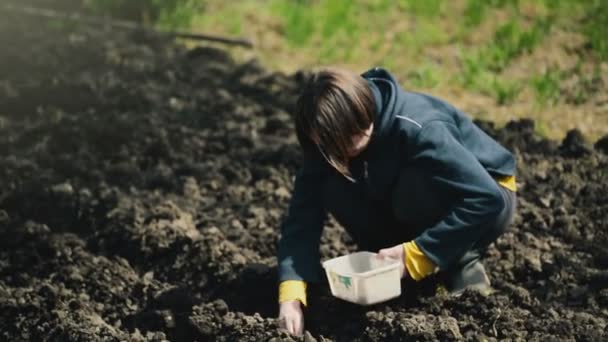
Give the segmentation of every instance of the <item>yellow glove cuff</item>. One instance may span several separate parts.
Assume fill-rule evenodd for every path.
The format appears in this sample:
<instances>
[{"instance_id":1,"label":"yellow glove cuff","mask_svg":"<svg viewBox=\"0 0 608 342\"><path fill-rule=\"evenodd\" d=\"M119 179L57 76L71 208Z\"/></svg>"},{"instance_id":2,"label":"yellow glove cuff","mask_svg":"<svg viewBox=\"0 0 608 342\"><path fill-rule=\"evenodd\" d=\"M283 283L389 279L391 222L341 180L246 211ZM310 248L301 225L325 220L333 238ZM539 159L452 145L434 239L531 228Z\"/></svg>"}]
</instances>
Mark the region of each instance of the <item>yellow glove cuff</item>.
<instances>
[{"instance_id":1,"label":"yellow glove cuff","mask_svg":"<svg viewBox=\"0 0 608 342\"><path fill-rule=\"evenodd\" d=\"M414 241L411 241L403 244L404 249L405 265L407 269L408 273L412 279L418 281L435 272L436 266L417 246Z\"/></svg>"},{"instance_id":2,"label":"yellow glove cuff","mask_svg":"<svg viewBox=\"0 0 608 342\"><path fill-rule=\"evenodd\" d=\"M280 283L279 288L279 303L295 300L299 300L304 306L307 306L306 292L307 286L306 282L297 280L288 280Z\"/></svg>"},{"instance_id":3,"label":"yellow glove cuff","mask_svg":"<svg viewBox=\"0 0 608 342\"><path fill-rule=\"evenodd\" d=\"M516 193L517 189L517 188L515 176L500 176L502 177L497 177L496 180L500 185Z\"/></svg>"}]
</instances>

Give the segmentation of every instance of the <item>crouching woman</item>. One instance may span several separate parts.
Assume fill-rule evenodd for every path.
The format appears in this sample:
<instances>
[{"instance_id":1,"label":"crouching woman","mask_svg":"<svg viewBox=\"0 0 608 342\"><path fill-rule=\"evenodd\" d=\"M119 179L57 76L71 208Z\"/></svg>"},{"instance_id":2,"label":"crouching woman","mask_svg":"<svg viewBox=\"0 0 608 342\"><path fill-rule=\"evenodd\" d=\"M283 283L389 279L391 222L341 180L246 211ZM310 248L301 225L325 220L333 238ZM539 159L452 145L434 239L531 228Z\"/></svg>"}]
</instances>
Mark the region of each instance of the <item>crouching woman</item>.
<instances>
[{"instance_id":1,"label":"crouching woman","mask_svg":"<svg viewBox=\"0 0 608 342\"><path fill-rule=\"evenodd\" d=\"M361 250L378 252L381 257L390 257L401 260L402 275L418 281L435 272L441 272L448 290L457 294L468 288L486 290L490 288L490 282L480 259L487 247L503 233L511 221L515 205L515 161L513 155L475 125L467 115L444 101L430 96L403 90L390 73L379 67L360 75L337 69L328 69L315 73L304 87L296 105L295 123L298 140L304 152L303 164L297 174L288 214L282 226L278 250L278 258L280 318L288 332L299 335L304 327L302 308L307 305L306 290L307 283L319 281L321 276L319 245L325 219L329 213L343 226Z\"/></svg>"}]
</instances>

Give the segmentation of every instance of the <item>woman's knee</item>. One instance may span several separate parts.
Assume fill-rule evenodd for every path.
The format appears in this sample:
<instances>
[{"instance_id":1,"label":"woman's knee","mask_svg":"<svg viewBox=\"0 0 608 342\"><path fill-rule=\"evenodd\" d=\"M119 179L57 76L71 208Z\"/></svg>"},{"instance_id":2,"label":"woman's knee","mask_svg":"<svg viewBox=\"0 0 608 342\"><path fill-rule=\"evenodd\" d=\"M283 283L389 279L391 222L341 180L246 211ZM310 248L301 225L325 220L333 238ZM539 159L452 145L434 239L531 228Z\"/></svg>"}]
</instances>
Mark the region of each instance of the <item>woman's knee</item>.
<instances>
[{"instance_id":1,"label":"woman's knee","mask_svg":"<svg viewBox=\"0 0 608 342\"><path fill-rule=\"evenodd\" d=\"M501 187L501 191L503 196L504 202L504 206L497 221L496 227L497 226L499 235L503 234L509 227L512 223L515 211L516 205L516 193L509 190L505 188Z\"/></svg>"},{"instance_id":2,"label":"woman's knee","mask_svg":"<svg viewBox=\"0 0 608 342\"><path fill-rule=\"evenodd\" d=\"M491 221L482 231L482 235L478 242L475 245L475 249L484 250L492 243L496 241L499 237L507 231L513 220L516 198L515 193L507 189L501 188L502 195L504 200L504 204L497 216L496 219Z\"/></svg>"}]
</instances>

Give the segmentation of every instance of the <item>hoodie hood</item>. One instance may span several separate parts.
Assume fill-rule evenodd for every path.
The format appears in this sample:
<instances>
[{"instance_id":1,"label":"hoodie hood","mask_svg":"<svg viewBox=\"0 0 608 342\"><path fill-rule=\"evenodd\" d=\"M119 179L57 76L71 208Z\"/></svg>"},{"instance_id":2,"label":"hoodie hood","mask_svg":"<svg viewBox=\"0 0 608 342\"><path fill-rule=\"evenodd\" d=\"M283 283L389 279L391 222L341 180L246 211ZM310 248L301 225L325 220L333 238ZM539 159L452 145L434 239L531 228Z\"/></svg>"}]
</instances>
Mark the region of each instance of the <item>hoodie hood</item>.
<instances>
[{"instance_id":1,"label":"hoodie hood","mask_svg":"<svg viewBox=\"0 0 608 342\"><path fill-rule=\"evenodd\" d=\"M398 86L396 80L383 68L376 67L365 72L361 76L366 79L372 92L375 104L376 114L374 122L374 127L368 148L364 151L363 156L370 154L376 148L389 136L392 130L395 118L394 111Z\"/></svg>"}]
</instances>

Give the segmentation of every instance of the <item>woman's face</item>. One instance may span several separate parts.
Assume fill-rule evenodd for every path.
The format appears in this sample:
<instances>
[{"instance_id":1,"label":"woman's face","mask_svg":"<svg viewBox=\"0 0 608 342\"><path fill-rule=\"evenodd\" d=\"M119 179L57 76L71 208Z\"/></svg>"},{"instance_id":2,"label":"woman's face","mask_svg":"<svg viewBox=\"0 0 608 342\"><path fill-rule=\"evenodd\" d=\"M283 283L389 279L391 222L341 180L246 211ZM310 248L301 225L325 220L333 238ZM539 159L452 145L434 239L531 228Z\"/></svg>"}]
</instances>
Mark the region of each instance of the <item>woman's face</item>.
<instances>
[{"instance_id":1,"label":"woman's face","mask_svg":"<svg viewBox=\"0 0 608 342\"><path fill-rule=\"evenodd\" d=\"M348 155L351 159L359 154L366 148L369 143L373 129L373 122L368 129L362 133L352 137L352 147L348 151Z\"/></svg>"},{"instance_id":2,"label":"woman's face","mask_svg":"<svg viewBox=\"0 0 608 342\"><path fill-rule=\"evenodd\" d=\"M366 148L369 143L373 129L373 122L368 129L361 133L356 135L351 138L351 146L347 152L349 158L353 158L360 154ZM319 145L319 139L313 135L312 139L315 144ZM322 148L321 151L322 153Z\"/></svg>"}]
</instances>

